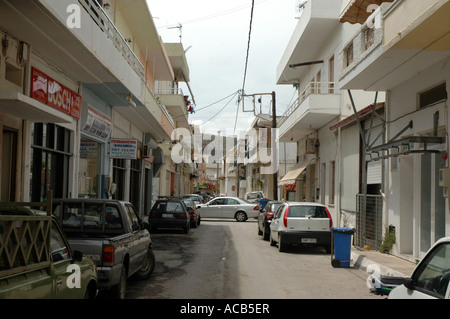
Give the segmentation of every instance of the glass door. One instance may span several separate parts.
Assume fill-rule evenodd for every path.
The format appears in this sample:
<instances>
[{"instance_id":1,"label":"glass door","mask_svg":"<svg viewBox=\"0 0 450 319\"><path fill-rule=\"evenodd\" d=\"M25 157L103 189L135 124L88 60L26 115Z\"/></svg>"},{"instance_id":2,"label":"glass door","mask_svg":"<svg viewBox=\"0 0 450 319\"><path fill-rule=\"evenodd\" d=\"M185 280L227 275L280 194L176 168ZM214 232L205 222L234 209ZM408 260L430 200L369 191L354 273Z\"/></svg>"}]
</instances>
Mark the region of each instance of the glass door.
<instances>
[{"instance_id":1,"label":"glass door","mask_svg":"<svg viewBox=\"0 0 450 319\"><path fill-rule=\"evenodd\" d=\"M425 154L421 155L421 163L420 167L421 171L421 183L420 187L421 191L420 220L420 253L425 254L437 240L445 236L445 199L443 195L443 187L439 186L439 169L445 165L445 162L442 158L442 153L433 153L431 154Z\"/></svg>"}]
</instances>

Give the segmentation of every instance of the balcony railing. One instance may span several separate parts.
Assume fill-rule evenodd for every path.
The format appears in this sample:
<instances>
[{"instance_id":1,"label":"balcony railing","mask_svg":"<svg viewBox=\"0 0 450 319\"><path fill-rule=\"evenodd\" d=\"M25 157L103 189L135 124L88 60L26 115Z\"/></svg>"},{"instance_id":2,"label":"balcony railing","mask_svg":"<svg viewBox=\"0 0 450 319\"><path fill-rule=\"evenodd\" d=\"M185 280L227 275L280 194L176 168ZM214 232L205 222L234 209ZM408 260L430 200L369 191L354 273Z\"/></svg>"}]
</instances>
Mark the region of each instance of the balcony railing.
<instances>
[{"instance_id":1,"label":"balcony railing","mask_svg":"<svg viewBox=\"0 0 450 319\"><path fill-rule=\"evenodd\" d=\"M170 124L175 128L176 126L175 122L169 112L166 105L161 100L157 99L156 99L161 108L163 112L167 118Z\"/></svg>"},{"instance_id":2,"label":"balcony railing","mask_svg":"<svg viewBox=\"0 0 450 319\"><path fill-rule=\"evenodd\" d=\"M106 35L111 40L113 44L116 48L121 54L127 62L138 75L141 79L145 80L145 71L144 67L140 61L131 49L126 41L122 36L113 23L109 18L105 11L101 8L95 0L79 0L79 2L97 25Z\"/></svg>"},{"instance_id":3,"label":"balcony railing","mask_svg":"<svg viewBox=\"0 0 450 319\"><path fill-rule=\"evenodd\" d=\"M184 96L183 92L181 88L158 88L160 89L156 89L155 92L156 95L160 94L161 95L165 94L168 95L182 95Z\"/></svg>"},{"instance_id":4,"label":"balcony railing","mask_svg":"<svg viewBox=\"0 0 450 319\"><path fill-rule=\"evenodd\" d=\"M279 128L285 122L287 118L295 112L306 99L308 97L312 94L334 94L336 90L335 89L336 82L310 82L307 86L289 108L287 109L278 123Z\"/></svg>"}]
</instances>

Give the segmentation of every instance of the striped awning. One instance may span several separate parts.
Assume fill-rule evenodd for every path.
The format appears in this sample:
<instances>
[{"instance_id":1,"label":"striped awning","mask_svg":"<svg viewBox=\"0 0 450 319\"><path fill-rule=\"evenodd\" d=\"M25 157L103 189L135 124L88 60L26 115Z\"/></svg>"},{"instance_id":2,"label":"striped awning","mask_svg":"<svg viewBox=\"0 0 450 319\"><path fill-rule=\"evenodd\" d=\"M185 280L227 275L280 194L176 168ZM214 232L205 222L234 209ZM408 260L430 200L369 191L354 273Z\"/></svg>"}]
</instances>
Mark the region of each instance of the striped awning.
<instances>
[{"instance_id":1,"label":"striped awning","mask_svg":"<svg viewBox=\"0 0 450 319\"><path fill-rule=\"evenodd\" d=\"M382 0L344 0L343 5L339 19L341 23L348 22L352 24L363 24L376 8L376 6L380 6L384 2L393 2L393 0L388 1Z\"/></svg>"},{"instance_id":2,"label":"striped awning","mask_svg":"<svg viewBox=\"0 0 450 319\"><path fill-rule=\"evenodd\" d=\"M313 160L305 160L293 167L294 168L285 174L285 175L278 183L279 187L280 186L297 183L296 182L296 181L298 177L307 167Z\"/></svg>"}]
</instances>

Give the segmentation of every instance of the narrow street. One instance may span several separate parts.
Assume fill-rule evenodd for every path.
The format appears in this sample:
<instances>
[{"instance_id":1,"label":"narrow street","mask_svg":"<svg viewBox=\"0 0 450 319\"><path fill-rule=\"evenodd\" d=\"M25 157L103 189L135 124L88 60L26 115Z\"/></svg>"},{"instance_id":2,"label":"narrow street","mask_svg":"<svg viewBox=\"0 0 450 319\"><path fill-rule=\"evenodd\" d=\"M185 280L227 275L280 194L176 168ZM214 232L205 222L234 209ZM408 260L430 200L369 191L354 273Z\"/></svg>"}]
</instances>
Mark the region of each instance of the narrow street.
<instances>
[{"instance_id":1,"label":"narrow street","mask_svg":"<svg viewBox=\"0 0 450 319\"><path fill-rule=\"evenodd\" d=\"M272 247L258 235L256 221L252 220L242 223L226 220L203 220L201 224L186 235L177 230L159 230L152 233L152 238L156 262L155 270L150 279L144 282L133 280L128 281L127 299L159 298L166 299L325 299L384 299L382 297L371 294L366 284L367 273L358 269L333 268L330 263L330 256L321 248L301 248L293 247L288 253L280 253L276 247Z\"/></svg>"}]
</instances>

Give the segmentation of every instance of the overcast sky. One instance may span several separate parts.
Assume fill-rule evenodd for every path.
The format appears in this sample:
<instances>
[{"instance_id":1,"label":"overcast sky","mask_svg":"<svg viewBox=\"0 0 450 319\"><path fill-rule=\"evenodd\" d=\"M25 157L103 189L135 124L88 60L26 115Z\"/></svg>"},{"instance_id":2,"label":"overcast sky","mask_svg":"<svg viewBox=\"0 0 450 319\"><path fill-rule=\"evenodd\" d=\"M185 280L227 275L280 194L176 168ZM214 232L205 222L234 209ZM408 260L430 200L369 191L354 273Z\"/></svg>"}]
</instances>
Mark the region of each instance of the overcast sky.
<instances>
[{"instance_id":1,"label":"overcast sky","mask_svg":"<svg viewBox=\"0 0 450 319\"><path fill-rule=\"evenodd\" d=\"M210 0L146 0L158 31L164 42L180 42L180 29L175 27L181 25L182 42L185 49L190 72L190 85L196 104L196 113L189 116L191 123L200 124L202 132L216 134L218 130L227 135L232 135L236 124L236 132L248 130L254 117L252 113L242 113L242 102L237 108L238 95L234 94L243 87L252 2L251 0L230 0L226 1ZM294 87L285 85L276 85L276 69L289 41L298 20L299 13L296 7L297 0L255 0L246 78L244 88L246 94L267 93L276 92L277 115L282 115L293 97ZM263 113L268 113L271 108L271 96L262 96ZM185 95L189 94L187 87L182 86ZM245 100L246 109L250 100Z\"/></svg>"}]
</instances>

